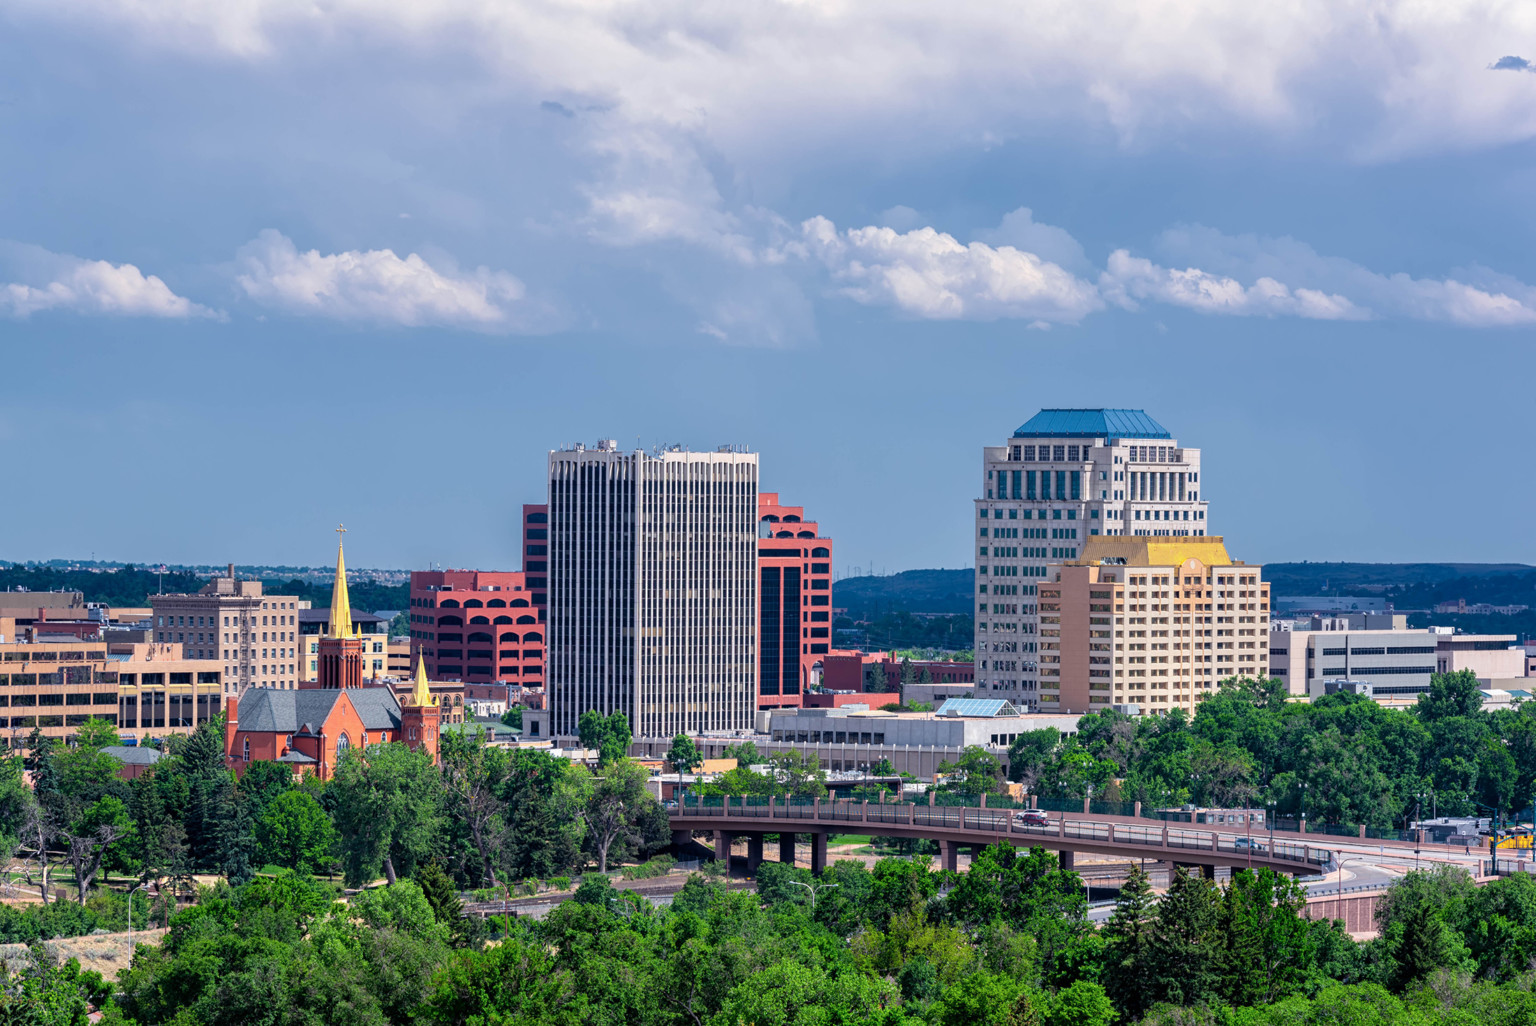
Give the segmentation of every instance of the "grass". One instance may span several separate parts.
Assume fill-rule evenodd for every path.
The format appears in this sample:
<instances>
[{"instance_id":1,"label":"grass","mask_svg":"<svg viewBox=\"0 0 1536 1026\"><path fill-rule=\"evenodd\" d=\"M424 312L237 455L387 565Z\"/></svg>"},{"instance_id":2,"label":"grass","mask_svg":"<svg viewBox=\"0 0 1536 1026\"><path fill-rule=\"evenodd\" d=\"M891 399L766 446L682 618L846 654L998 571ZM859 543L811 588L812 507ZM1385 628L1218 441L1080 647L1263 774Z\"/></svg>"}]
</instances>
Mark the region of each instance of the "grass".
<instances>
[{"instance_id":1,"label":"grass","mask_svg":"<svg viewBox=\"0 0 1536 1026\"><path fill-rule=\"evenodd\" d=\"M130 935L126 932L94 935L52 940L41 942L53 955L62 961L77 957L82 968L99 972L107 979L115 979L118 973L130 964L136 945L140 943L157 944L167 931L162 928L140 930ZM13 970L25 964L28 950L25 944L0 945L0 958Z\"/></svg>"},{"instance_id":2,"label":"grass","mask_svg":"<svg viewBox=\"0 0 1536 1026\"><path fill-rule=\"evenodd\" d=\"M829 844L833 843L840 844L860 844L867 845L872 842L871 836L865 835L854 835L834 834L829 837Z\"/></svg>"}]
</instances>

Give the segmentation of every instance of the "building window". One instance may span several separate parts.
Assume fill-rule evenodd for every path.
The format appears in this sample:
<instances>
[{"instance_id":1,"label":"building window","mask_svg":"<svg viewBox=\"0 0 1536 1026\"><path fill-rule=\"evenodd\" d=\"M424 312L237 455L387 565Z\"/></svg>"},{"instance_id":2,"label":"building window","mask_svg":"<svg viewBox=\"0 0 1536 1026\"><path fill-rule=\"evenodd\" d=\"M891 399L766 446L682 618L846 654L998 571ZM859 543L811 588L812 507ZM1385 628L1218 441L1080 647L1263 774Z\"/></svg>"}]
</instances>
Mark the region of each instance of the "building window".
<instances>
[{"instance_id":1,"label":"building window","mask_svg":"<svg viewBox=\"0 0 1536 1026\"><path fill-rule=\"evenodd\" d=\"M338 757L350 748L350 739L344 731L339 737L336 744L336 750Z\"/></svg>"},{"instance_id":2,"label":"building window","mask_svg":"<svg viewBox=\"0 0 1536 1026\"><path fill-rule=\"evenodd\" d=\"M249 762L251 758L250 745L249 737L243 740L243 761Z\"/></svg>"}]
</instances>

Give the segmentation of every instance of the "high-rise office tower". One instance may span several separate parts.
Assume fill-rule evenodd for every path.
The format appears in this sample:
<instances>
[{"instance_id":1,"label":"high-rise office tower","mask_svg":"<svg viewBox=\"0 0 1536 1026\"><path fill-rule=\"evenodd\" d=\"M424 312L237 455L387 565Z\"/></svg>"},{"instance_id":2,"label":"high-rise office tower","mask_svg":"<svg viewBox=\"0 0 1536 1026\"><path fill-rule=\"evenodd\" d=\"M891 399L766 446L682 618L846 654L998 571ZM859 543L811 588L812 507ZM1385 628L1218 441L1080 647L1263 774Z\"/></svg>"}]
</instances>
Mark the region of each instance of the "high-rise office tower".
<instances>
[{"instance_id":1,"label":"high-rise office tower","mask_svg":"<svg viewBox=\"0 0 1536 1026\"><path fill-rule=\"evenodd\" d=\"M581 446L550 452L548 468L548 645L546 675L553 734L574 736L582 712L625 712L636 737L667 738L677 733L751 729L756 703L758 456L732 447L701 453L674 447L652 453L619 451L615 442L603 440L593 450Z\"/></svg>"},{"instance_id":2,"label":"high-rise office tower","mask_svg":"<svg viewBox=\"0 0 1536 1026\"><path fill-rule=\"evenodd\" d=\"M759 495L758 566L760 595L758 705L761 709L800 706L810 685L819 677L830 649L832 592L832 539L821 535L817 522L806 520L804 507L781 504L778 493L763 493Z\"/></svg>"},{"instance_id":3,"label":"high-rise office tower","mask_svg":"<svg viewBox=\"0 0 1536 1026\"><path fill-rule=\"evenodd\" d=\"M1039 647L1036 584L1046 579L1049 566L1079 558L1087 538L1098 535L1163 537L1205 536L1207 505L1201 496L1200 450L1180 446L1170 432L1140 410L1102 409L1045 409L1017 429L1005 445L984 448L983 497L975 500L977 614L975 636L977 693L1007 698L1023 709L1040 710L1038 663Z\"/></svg>"}]
</instances>

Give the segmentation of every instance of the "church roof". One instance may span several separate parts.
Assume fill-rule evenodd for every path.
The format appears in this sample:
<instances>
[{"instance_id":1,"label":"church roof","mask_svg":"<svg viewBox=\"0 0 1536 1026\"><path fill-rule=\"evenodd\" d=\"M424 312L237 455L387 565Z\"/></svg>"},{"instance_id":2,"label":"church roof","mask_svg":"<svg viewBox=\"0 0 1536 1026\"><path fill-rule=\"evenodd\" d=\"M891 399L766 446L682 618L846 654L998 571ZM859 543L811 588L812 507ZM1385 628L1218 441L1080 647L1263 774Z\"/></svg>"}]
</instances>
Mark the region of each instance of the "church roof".
<instances>
[{"instance_id":1,"label":"church roof","mask_svg":"<svg viewBox=\"0 0 1536 1026\"><path fill-rule=\"evenodd\" d=\"M339 689L300 689L250 688L241 696L238 709L238 730L292 734L301 733L306 726L317 732L330 715L336 703L344 692ZM345 692L366 728L372 730L397 730L401 726L400 707L390 688L348 688Z\"/></svg>"},{"instance_id":2,"label":"church roof","mask_svg":"<svg viewBox=\"0 0 1536 1026\"><path fill-rule=\"evenodd\" d=\"M1100 408L1096 409L1043 409L1013 432L1016 438L1039 437L1082 438L1131 438L1172 439L1171 433L1141 410Z\"/></svg>"}]
</instances>

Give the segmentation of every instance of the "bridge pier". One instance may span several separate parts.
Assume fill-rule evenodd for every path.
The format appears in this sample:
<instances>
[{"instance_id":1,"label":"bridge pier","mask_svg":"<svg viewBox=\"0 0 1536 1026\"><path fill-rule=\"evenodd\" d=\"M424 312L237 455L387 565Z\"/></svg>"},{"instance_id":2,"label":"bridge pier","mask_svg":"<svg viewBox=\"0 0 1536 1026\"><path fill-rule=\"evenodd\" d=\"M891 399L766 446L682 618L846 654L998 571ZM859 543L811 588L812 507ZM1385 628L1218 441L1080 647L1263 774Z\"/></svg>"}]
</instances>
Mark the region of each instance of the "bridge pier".
<instances>
[{"instance_id":1,"label":"bridge pier","mask_svg":"<svg viewBox=\"0 0 1536 1026\"><path fill-rule=\"evenodd\" d=\"M681 848L688 845L692 842L693 836L691 830L672 830L672 843L674 847Z\"/></svg>"},{"instance_id":2,"label":"bridge pier","mask_svg":"<svg viewBox=\"0 0 1536 1026\"><path fill-rule=\"evenodd\" d=\"M1075 862L1075 851L1064 849L1058 852L1059 866L1062 871L1073 871Z\"/></svg>"},{"instance_id":3,"label":"bridge pier","mask_svg":"<svg viewBox=\"0 0 1536 1026\"><path fill-rule=\"evenodd\" d=\"M810 835L811 847L811 872L816 876L820 875L826 870L827 861L828 835L824 832L817 832Z\"/></svg>"},{"instance_id":4,"label":"bridge pier","mask_svg":"<svg viewBox=\"0 0 1536 1026\"><path fill-rule=\"evenodd\" d=\"M779 861L784 864L792 866L795 864L795 855L796 837L794 833L780 832L780 848Z\"/></svg>"},{"instance_id":5,"label":"bridge pier","mask_svg":"<svg viewBox=\"0 0 1536 1026\"><path fill-rule=\"evenodd\" d=\"M716 860L724 860L727 878L730 873L730 852L735 836L729 832L721 830L714 831L715 840L714 847Z\"/></svg>"},{"instance_id":6,"label":"bridge pier","mask_svg":"<svg viewBox=\"0 0 1536 1026\"><path fill-rule=\"evenodd\" d=\"M764 839L763 834L750 834L747 840L747 870L748 876L755 878L758 868L763 861Z\"/></svg>"},{"instance_id":7,"label":"bridge pier","mask_svg":"<svg viewBox=\"0 0 1536 1026\"><path fill-rule=\"evenodd\" d=\"M958 870L958 854L960 846L958 842L946 840L940 840L943 870L954 872Z\"/></svg>"}]
</instances>

